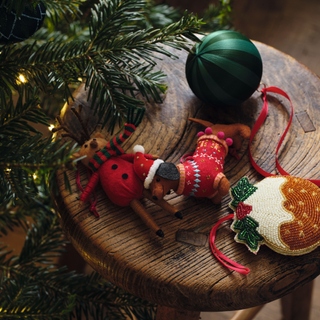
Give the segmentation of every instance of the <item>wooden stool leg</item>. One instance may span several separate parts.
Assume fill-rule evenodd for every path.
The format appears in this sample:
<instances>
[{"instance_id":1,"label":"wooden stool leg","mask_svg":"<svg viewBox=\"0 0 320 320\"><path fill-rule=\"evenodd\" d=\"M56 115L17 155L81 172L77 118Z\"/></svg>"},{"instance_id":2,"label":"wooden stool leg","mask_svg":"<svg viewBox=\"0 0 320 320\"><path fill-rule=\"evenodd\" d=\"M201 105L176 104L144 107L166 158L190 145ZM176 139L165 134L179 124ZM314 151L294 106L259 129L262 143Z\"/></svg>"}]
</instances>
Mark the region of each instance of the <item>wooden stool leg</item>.
<instances>
[{"instance_id":1,"label":"wooden stool leg","mask_svg":"<svg viewBox=\"0 0 320 320\"><path fill-rule=\"evenodd\" d=\"M196 311L180 310L168 307L158 305L157 308L156 320L199 320L200 318L200 312Z\"/></svg>"},{"instance_id":2,"label":"wooden stool leg","mask_svg":"<svg viewBox=\"0 0 320 320\"><path fill-rule=\"evenodd\" d=\"M311 308L312 292L314 280L304 286L294 291L290 294L286 296L281 299L282 316L282 320L308 320L309 318Z\"/></svg>"},{"instance_id":3,"label":"wooden stool leg","mask_svg":"<svg viewBox=\"0 0 320 320\"><path fill-rule=\"evenodd\" d=\"M247 309L237 311L234 315L230 320L252 320L262 308L265 305L260 305L262 306L259 306Z\"/></svg>"}]
</instances>

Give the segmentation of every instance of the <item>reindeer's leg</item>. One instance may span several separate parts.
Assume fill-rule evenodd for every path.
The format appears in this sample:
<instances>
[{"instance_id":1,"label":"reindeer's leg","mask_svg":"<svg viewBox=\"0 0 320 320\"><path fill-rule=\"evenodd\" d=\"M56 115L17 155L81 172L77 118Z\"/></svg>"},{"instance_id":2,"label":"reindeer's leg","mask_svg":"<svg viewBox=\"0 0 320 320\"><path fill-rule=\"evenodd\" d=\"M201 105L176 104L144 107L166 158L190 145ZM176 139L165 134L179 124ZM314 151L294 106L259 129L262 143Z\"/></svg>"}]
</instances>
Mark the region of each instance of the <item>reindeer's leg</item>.
<instances>
[{"instance_id":1,"label":"reindeer's leg","mask_svg":"<svg viewBox=\"0 0 320 320\"><path fill-rule=\"evenodd\" d=\"M146 210L139 200L137 199L133 199L130 203L131 208L137 213L146 225L148 227L159 236L162 237L164 237L164 233L163 232L156 223L153 218Z\"/></svg>"},{"instance_id":2,"label":"reindeer's leg","mask_svg":"<svg viewBox=\"0 0 320 320\"><path fill-rule=\"evenodd\" d=\"M237 151L241 149L242 143L242 141L239 136L234 136L233 138L232 136L233 143L231 147L235 148L236 151L237 149Z\"/></svg>"},{"instance_id":3,"label":"reindeer's leg","mask_svg":"<svg viewBox=\"0 0 320 320\"><path fill-rule=\"evenodd\" d=\"M181 212L173 206L169 204L166 200L162 199L158 199L158 200L153 199L152 194L150 191L151 190L144 189L143 193L144 197L145 197L161 207L162 208L169 213L180 219L184 218L183 217Z\"/></svg>"}]
</instances>

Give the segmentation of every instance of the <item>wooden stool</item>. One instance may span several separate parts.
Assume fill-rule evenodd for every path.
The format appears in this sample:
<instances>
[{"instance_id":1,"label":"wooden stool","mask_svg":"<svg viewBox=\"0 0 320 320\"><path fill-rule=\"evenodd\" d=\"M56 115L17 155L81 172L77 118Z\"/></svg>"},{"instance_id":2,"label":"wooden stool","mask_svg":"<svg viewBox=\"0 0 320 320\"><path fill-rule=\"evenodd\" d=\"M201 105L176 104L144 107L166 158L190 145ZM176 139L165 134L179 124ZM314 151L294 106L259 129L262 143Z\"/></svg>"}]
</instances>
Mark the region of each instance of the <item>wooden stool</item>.
<instances>
[{"instance_id":1,"label":"wooden stool","mask_svg":"<svg viewBox=\"0 0 320 320\"><path fill-rule=\"evenodd\" d=\"M163 239L153 234L130 208L118 207L109 200L101 188L97 188L97 209L101 217L97 218L89 212L88 205L79 210L77 198L80 194L76 182L75 171L68 172L73 193L69 194L65 189L63 174L57 176L60 194L56 201L64 231L82 257L98 272L111 282L133 294L160 305L157 319L170 319L168 313L178 312L185 320L198 318L200 311L217 311L236 310L259 306L284 296L315 278L320 272L320 248L304 256L292 257L278 254L263 246L257 255L250 253L244 245L235 243L228 224L224 224L217 233L217 247L231 259L249 268L251 272L246 276L231 271L220 264L213 256L208 245L208 234L217 221L231 212L228 206L231 197L226 196L220 205L213 205L210 200L180 196L172 193L165 198L180 210L184 216L183 220L176 219L149 201L141 201L166 235ZM174 51L181 58L177 60L166 59L158 66L167 72L169 88L162 104L146 103L146 115L136 131L123 147L128 152L132 152L132 147L137 144L143 145L147 153L157 155L162 159L178 163L181 156L194 150L200 126L188 122L188 117L203 119L216 123L243 123L252 127L263 105L259 92L254 93L244 104L234 108L220 109L205 105L194 96L185 79L184 68L187 56L185 52ZM262 81L268 86L277 86L289 94L294 106L295 114L292 125L280 153L280 162L284 169L292 175L304 178L319 178L320 164L315 159L320 150L320 136L315 128L319 127L320 80L316 75L291 57L263 44L255 42L262 57L264 68ZM255 160L265 171L274 172L274 155L278 141L288 122L290 109L288 102L278 96L269 95L269 116L253 141L252 150ZM241 160L227 155L224 172L233 187L245 175L253 184L263 178L252 168L248 156L248 143L245 142L240 152ZM86 107L86 94L81 87L76 94L74 105L81 103ZM63 111L65 121L78 130L69 109L71 105ZM88 182L85 167L80 167L82 185ZM94 124L89 123L89 129L93 132Z\"/></svg>"}]
</instances>

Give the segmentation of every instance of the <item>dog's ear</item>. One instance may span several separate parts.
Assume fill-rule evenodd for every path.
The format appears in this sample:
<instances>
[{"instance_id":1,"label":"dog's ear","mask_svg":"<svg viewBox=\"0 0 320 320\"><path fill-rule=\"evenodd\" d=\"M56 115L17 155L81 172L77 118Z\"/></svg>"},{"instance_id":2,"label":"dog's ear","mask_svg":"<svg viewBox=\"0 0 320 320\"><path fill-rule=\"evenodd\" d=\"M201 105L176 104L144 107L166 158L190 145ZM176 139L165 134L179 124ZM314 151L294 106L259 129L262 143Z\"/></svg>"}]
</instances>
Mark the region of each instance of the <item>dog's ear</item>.
<instances>
[{"instance_id":1,"label":"dog's ear","mask_svg":"<svg viewBox=\"0 0 320 320\"><path fill-rule=\"evenodd\" d=\"M157 175L165 179L172 180L179 180L180 178L180 174L175 164L169 162L165 162L161 164L160 165L158 169L157 168L156 175Z\"/></svg>"}]
</instances>

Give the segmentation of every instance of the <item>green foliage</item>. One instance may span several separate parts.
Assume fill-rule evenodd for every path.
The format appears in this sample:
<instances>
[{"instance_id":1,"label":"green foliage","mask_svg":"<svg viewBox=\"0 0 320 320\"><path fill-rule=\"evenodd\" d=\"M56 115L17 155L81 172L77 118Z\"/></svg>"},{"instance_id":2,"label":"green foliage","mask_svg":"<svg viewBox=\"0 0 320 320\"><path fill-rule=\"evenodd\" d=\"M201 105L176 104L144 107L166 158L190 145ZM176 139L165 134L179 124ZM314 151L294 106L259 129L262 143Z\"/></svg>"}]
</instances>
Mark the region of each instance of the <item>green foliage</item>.
<instances>
[{"instance_id":1,"label":"green foliage","mask_svg":"<svg viewBox=\"0 0 320 320\"><path fill-rule=\"evenodd\" d=\"M257 230L256 230L259 225L252 217L246 216L242 219L238 220L233 224L233 228L237 233L237 237L239 241L245 243L253 252L257 251L259 245L264 239L258 232Z\"/></svg>"},{"instance_id":2,"label":"green foliage","mask_svg":"<svg viewBox=\"0 0 320 320\"><path fill-rule=\"evenodd\" d=\"M37 86L43 91L51 95L63 90L65 102L72 98L70 84L79 83L79 78L84 79L89 90L89 98L97 100L96 111L103 120L104 126L112 115L109 127L113 128L116 123L125 117L128 107L144 103L135 97L138 91L147 99L151 98L161 103L159 92L165 92L166 86L163 82L164 74L160 71L153 71L155 60L160 58L159 54L174 57L172 53L161 45L165 45L180 49L188 49L188 39L197 40L193 33L198 30L201 23L196 17L185 13L180 20L161 29L148 28L142 30L136 22L145 21L143 13L145 2L138 0L130 0L124 1L115 0L111 1L101 1L92 8L91 20L89 24L89 40L81 40L77 39L65 41L60 37L55 38L36 48L35 43L22 46L10 46L3 49L0 56L0 83L4 88L17 87L16 80L20 72L25 76L30 87Z\"/></svg>"},{"instance_id":3,"label":"green foliage","mask_svg":"<svg viewBox=\"0 0 320 320\"><path fill-rule=\"evenodd\" d=\"M29 229L24 246L20 255L7 258L8 253L5 247L1 248L0 259L1 282L0 287L0 318L7 319L67 319L71 318L82 319L119 319L124 320L130 318L132 314L137 315L139 319L153 319L155 306L152 304L135 297L112 285L95 272L90 275L75 274L74 272L67 272L65 268L58 269L53 267L51 259L61 252L65 242L58 223L56 217L39 208L41 212L36 221Z\"/></svg>"},{"instance_id":4,"label":"green foliage","mask_svg":"<svg viewBox=\"0 0 320 320\"><path fill-rule=\"evenodd\" d=\"M145 19L140 22L141 27L146 28L152 27L157 28L162 28L173 23L177 22L181 16L179 8L175 8L168 5L164 3L156 4L155 1L148 1L144 9L144 15Z\"/></svg>"},{"instance_id":5,"label":"green foliage","mask_svg":"<svg viewBox=\"0 0 320 320\"><path fill-rule=\"evenodd\" d=\"M89 97L96 101L95 111L111 131L115 124L133 116L130 111L144 103L136 97L139 92L144 98L161 102L160 94L167 89L164 73L155 69L156 63L163 55L176 59L169 49L189 50L198 39L195 35L203 23L196 17L187 13L180 14L178 10L163 4L156 4L152 1L130 0L91 0L85 1L63 0L42 0L47 10L47 17L42 28L30 38L20 43L0 46L0 235L5 235L19 225L26 231L26 238L21 254L16 255L3 245L0 251L0 319L78 319L87 318L102 319L133 319L134 315L140 320L154 319L155 306L129 294L107 282L95 273L89 276L76 274L55 266L52 260L60 255L66 243L55 214L51 197L56 194L55 177L57 170L65 171L66 189L68 185L66 169L73 169L75 164L71 156L78 147L69 143L63 144L47 132L49 125L61 110L64 103L72 99L73 90L83 81L88 89ZM21 15L26 4L35 5L37 0L0 0L0 5ZM19 80L20 75L24 76L26 81ZM140 122L137 114L133 121Z\"/></svg>"},{"instance_id":6,"label":"green foliage","mask_svg":"<svg viewBox=\"0 0 320 320\"><path fill-rule=\"evenodd\" d=\"M242 177L244 178L241 178L236 186L230 189L233 200L230 205L231 207L236 208L240 202L243 202L258 189L256 187L250 183L247 177Z\"/></svg>"},{"instance_id":7,"label":"green foliage","mask_svg":"<svg viewBox=\"0 0 320 320\"><path fill-rule=\"evenodd\" d=\"M68 18L68 14L76 15L81 13L79 9L79 5L85 0L76 1L72 0L25 0L14 1L10 0L2 0L0 3L0 7L6 8L8 12L13 11L20 17L25 9L26 6L32 7L36 6L37 3L42 2L45 6L47 10L47 16L51 18L56 22L58 21L60 15L65 16L63 17Z\"/></svg>"},{"instance_id":8,"label":"green foliage","mask_svg":"<svg viewBox=\"0 0 320 320\"><path fill-rule=\"evenodd\" d=\"M212 32L223 29L232 29L232 11L231 7L233 0L219 0L218 4L209 4L208 8L205 10L201 16L203 21L206 23L202 26L201 31Z\"/></svg>"}]
</instances>

